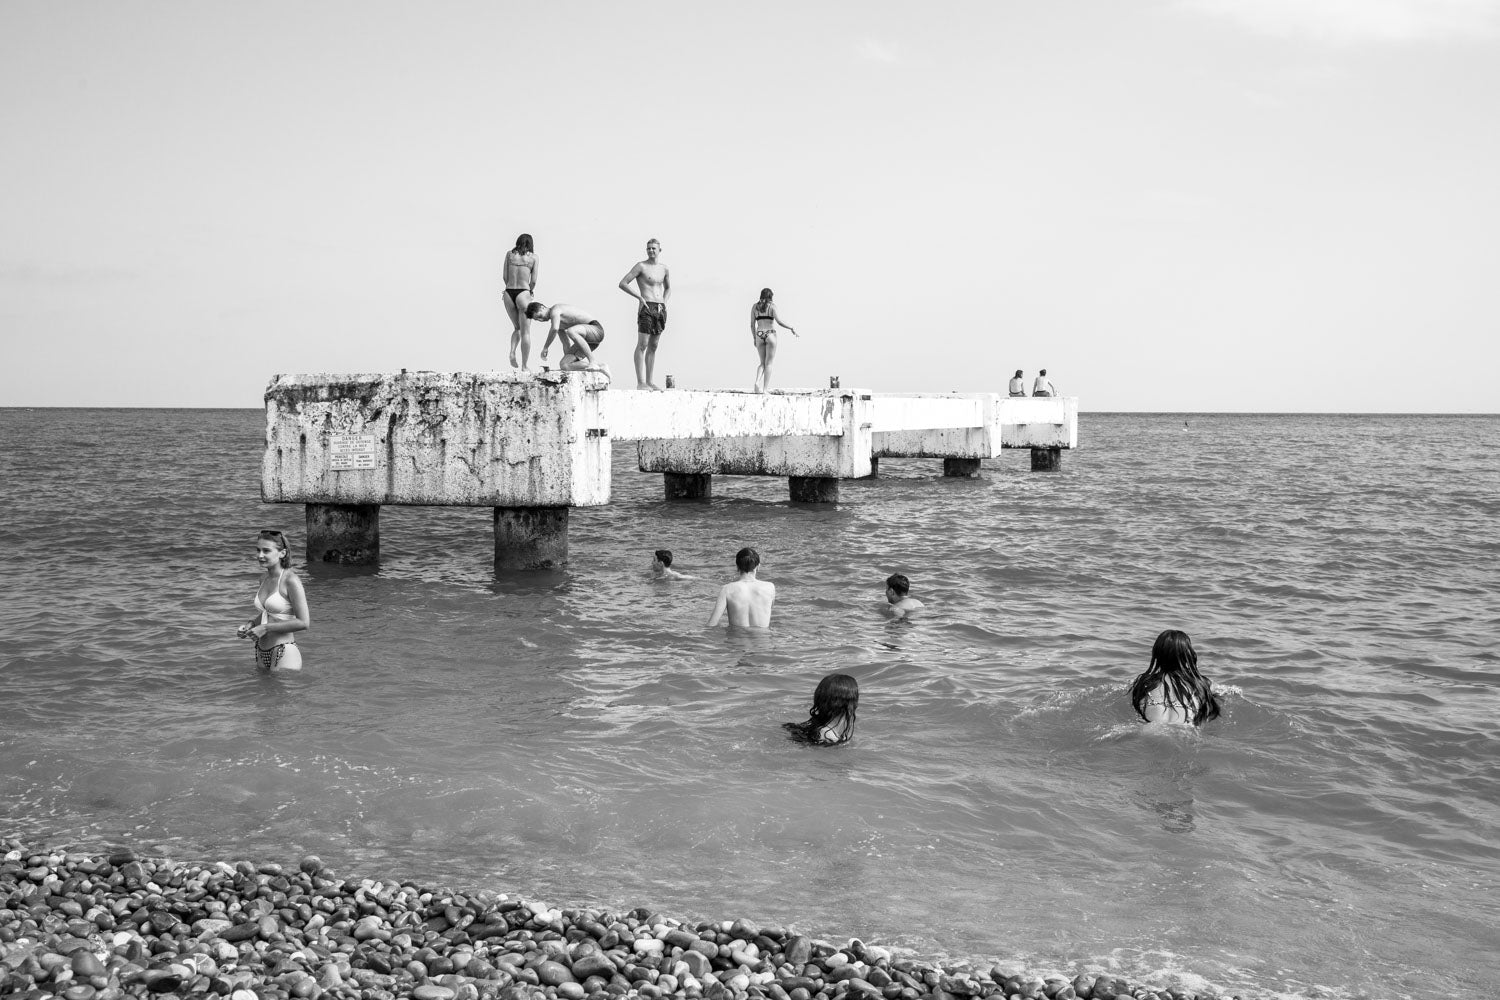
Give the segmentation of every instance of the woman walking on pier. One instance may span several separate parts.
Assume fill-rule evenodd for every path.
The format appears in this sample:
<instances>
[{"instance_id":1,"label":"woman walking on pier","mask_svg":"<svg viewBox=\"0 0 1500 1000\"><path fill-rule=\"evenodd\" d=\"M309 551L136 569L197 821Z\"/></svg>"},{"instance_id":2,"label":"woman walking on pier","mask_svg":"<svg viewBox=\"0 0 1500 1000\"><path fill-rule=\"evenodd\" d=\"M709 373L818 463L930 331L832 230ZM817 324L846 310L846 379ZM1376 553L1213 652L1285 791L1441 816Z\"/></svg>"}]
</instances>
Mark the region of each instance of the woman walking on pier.
<instances>
[{"instance_id":1,"label":"woman walking on pier","mask_svg":"<svg viewBox=\"0 0 1500 1000\"><path fill-rule=\"evenodd\" d=\"M301 670L302 658L293 633L310 629L310 615L303 585L295 571L291 570L288 541L281 531L261 530L256 539L256 558L263 571L263 577L257 589L254 601L258 616L238 628L238 637L253 637L257 664L264 670Z\"/></svg>"},{"instance_id":2,"label":"woman walking on pier","mask_svg":"<svg viewBox=\"0 0 1500 1000\"><path fill-rule=\"evenodd\" d=\"M531 235L524 233L518 237L514 248L506 254L504 270L505 288L504 305L508 316L513 324L509 360L512 368L528 368L530 346L529 325L525 312L534 295L537 273L537 260ZM520 360L518 364L518 347Z\"/></svg>"},{"instance_id":3,"label":"woman walking on pier","mask_svg":"<svg viewBox=\"0 0 1500 1000\"><path fill-rule=\"evenodd\" d=\"M762 288L759 300L751 307L751 322L752 342L756 349L760 363L756 373L754 391L761 394L769 389L771 366L776 354L776 325L783 327L795 336L799 336L793 328L779 319L773 300L773 291L769 288Z\"/></svg>"}]
</instances>

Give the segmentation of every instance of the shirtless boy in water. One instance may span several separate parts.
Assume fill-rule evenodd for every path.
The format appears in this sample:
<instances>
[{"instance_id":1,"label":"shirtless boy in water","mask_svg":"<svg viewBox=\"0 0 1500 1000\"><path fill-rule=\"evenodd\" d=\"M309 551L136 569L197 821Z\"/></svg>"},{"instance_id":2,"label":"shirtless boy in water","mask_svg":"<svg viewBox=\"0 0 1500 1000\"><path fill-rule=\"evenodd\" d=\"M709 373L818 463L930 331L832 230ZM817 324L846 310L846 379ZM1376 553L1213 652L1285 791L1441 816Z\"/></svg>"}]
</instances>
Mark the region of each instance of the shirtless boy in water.
<instances>
[{"instance_id":1,"label":"shirtless boy in water","mask_svg":"<svg viewBox=\"0 0 1500 1000\"><path fill-rule=\"evenodd\" d=\"M634 363L639 389L658 389L653 381L655 356L660 337L667 323L667 304L671 293L669 268L657 261L662 247L660 242L653 238L646 244L647 259L636 263L619 283L619 288L640 301L637 315L638 341L634 354ZM630 287L633 280L637 288Z\"/></svg>"},{"instance_id":2,"label":"shirtless boy in water","mask_svg":"<svg viewBox=\"0 0 1500 1000\"><path fill-rule=\"evenodd\" d=\"M758 580L755 573L761 558L753 548L745 547L738 552L735 560L739 575L736 580L723 586L708 624L712 626L717 625L727 609L731 626L769 627L775 595L775 584Z\"/></svg>"},{"instance_id":3,"label":"shirtless boy in water","mask_svg":"<svg viewBox=\"0 0 1500 1000\"><path fill-rule=\"evenodd\" d=\"M554 338L561 342L563 354L559 362L559 369L577 371L598 371L610 377L608 365L595 361L591 349L598 347L604 336L603 325L591 315L575 306L560 303L548 307L534 300L526 308L527 319L542 319L550 322L549 331L541 352L541 359L545 361Z\"/></svg>"},{"instance_id":4,"label":"shirtless boy in water","mask_svg":"<svg viewBox=\"0 0 1500 1000\"><path fill-rule=\"evenodd\" d=\"M904 617L907 613L924 607L923 602L909 596L910 584L908 577L898 573L886 578L886 597L890 614L894 617Z\"/></svg>"}]
</instances>

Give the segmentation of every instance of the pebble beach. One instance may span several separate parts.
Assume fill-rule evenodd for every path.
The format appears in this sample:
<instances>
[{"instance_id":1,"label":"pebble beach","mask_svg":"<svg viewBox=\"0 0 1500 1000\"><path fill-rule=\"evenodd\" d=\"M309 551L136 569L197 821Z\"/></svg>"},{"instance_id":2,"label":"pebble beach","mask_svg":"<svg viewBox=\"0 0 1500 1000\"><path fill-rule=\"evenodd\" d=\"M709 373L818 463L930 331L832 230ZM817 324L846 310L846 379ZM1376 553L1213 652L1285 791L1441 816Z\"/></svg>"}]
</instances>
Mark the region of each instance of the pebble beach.
<instances>
[{"instance_id":1,"label":"pebble beach","mask_svg":"<svg viewBox=\"0 0 1500 1000\"><path fill-rule=\"evenodd\" d=\"M839 943L744 918L695 923L642 908L619 912L595 908L560 908L511 894L454 892L392 881L339 877L310 855L293 865L245 861L200 863L139 856L130 850L103 855L35 850L7 840L0 866L0 996L74 1000L215 995L240 1000L413 997L417 1000L600 1000L621 997L735 1000L965 1000L969 998L1191 1000L1218 996L1082 973L1014 968L970 969L926 961L855 939Z\"/></svg>"}]
</instances>

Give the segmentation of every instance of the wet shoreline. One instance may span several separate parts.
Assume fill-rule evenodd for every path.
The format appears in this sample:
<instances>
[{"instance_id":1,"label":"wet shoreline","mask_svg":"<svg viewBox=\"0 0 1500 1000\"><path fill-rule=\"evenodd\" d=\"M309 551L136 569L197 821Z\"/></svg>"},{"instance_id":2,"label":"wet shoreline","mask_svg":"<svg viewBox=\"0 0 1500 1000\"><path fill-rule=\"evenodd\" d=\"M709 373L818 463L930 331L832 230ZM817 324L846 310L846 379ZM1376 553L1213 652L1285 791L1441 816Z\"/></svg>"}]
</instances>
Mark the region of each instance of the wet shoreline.
<instances>
[{"instance_id":1,"label":"wet shoreline","mask_svg":"<svg viewBox=\"0 0 1500 1000\"><path fill-rule=\"evenodd\" d=\"M395 882L338 877L312 856L293 866L243 861L200 864L144 857L127 850L105 855L41 851L7 840L0 861L0 994L70 1000L217 995L239 1000L414 997L420 1000L609 1000L616 997L764 1000L967 1000L1015 997L1044 1000L1204 1000L1224 995L1153 986L1104 975L965 968L919 960L856 939L842 945L752 921L686 922L648 910L560 909L507 894L450 892Z\"/></svg>"}]
</instances>

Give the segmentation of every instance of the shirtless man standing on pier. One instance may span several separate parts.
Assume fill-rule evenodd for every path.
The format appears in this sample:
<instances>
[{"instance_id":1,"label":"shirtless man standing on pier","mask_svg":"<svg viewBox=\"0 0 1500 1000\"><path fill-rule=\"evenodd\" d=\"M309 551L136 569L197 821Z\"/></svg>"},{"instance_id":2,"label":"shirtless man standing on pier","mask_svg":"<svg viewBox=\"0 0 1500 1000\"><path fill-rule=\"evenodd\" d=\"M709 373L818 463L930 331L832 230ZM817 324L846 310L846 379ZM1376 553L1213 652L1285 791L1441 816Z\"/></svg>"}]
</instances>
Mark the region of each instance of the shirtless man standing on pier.
<instances>
[{"instance_id":1,"label":"shirtless man standing on pier","mask_svg":"<svg viewBox=\"0 0 1500 1000\"><path fill-rule=\"evenodd\" d=\"M602 324L591 315L575 306L560 303L548 307L534 300L526 307L526 318L549 320L549 331L541 351L541 359L545 361L554 338L561 342L563 354L559 361L560 370L597 371L610 377L609 366L595 361L591 348L599 347L604 335Z\"/></svg>"},{"instance_id":2,"label":"shirtless man standing on pier","mask_svg":"<svg viewBox=\"0 0 1500 1000\"><path fill-rule=\"evenodd\" d=\"M738 552L735 560L739 575L736 580L723 586L708 624L716 626L727 609L730 625L741 626L769 627L775 595L775 584L758 580L755 573L761 558L753 548L745 547Z\"/></svg>"},{"instance_id":3,"label":"shirtless man standing on pier","mask_svg":"<svg viewBox=\"0 0 1500 1000\"><path fill-rule=\"evenodd\" d=\"M646 243L647 258L635 264L619 283L619 288L640 301L637 315L638 341L634 354L634 363L639 389L658 389L653 381L655 356L660 336L668 321L666 304L671 294L669 268L657 262L662 247L659 241L653 238ZM630 287L633 280L637 288Z\"/></svg>"}]
</instances>

